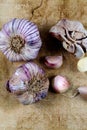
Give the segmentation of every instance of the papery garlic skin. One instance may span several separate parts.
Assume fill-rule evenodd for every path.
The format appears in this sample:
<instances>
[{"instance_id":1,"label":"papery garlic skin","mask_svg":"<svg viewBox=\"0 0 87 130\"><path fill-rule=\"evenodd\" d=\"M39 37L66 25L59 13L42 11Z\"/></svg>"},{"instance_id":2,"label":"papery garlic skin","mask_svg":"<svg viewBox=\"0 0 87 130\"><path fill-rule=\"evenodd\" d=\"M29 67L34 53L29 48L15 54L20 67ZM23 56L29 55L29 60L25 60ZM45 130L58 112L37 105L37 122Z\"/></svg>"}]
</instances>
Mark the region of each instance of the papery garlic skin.
<instances>
[{"instance_id":1,"label":"papery garlic skin","mask_svg":"<svg viewBox=\"0 0 87 130\"><path fill-rule=\"evenodd\" d=\"M85 54L87 51L87 30L83 27L82 23L81 23L78 21L72 21L67 19L63 19L61 20L56 24L52 27L51 28L49 32L52 36L56 38L62 42L64 49L65 49L69 52L73 54L74 54L75 57L79 59L85 56Z\"/></svg>"},{"instance_id":2,"label":"papery garlic skin","mask_svg":"<svg viewBox=\"0 0 87 130\"><path fill-rule=\"evenodd\" d=\"M36 58L41 47L42 43L39 32L37 25L32 22L25 19L19 19L15 18L13 19L4 25L1 31L0 32L0 49L9 60L12 61L29 60L34 59Z\"/></svg>"},{"instance_id":3,"label":"papery garlic skin","mask_svg":"<svg viewBox=\"0 0 87 130\"><path fill-rule=\"evenodd\" d=\"M7 83L7 90L15 95L20 102L24 104L30 104L38 101L46 97L48 92L49 85L49 81L45 73L42 68L41 68L36 64L32 62L29 62L19 67L12 76Z\"/></svg>"},{"instance_id":4,"label":"papery garlic skin","mask_svg":"<svg viewBox=\"0 0 87 130\"><path fill-rule=\"evenodd\" d=\"M46 56L45 59L45 65L49 68L51 68L56 69L61 67L63 63L63 57L61 56Z\"/></svg>"},{"instance_id":5,"label":"papery garlic skin","mask_svg":"<svg viewBox=\"0 0 87 130\"><path fill-rule=\"evenodd\" d=\"M70 88L70 84L66 77L59 75L58 75L54 77L52 81L52 86L53 90L57 93L64 93L65 92Z\"/></svg>"}]
</instances>

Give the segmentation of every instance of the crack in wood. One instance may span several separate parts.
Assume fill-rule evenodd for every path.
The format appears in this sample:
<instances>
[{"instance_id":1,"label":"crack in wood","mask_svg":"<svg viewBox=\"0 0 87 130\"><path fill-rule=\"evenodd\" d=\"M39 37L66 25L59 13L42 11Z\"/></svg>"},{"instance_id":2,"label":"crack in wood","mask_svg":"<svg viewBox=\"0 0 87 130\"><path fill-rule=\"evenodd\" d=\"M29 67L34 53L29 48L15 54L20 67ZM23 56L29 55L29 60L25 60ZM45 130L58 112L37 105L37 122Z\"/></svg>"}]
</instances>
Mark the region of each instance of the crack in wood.
<instances>
[{"instance_id":1,"label":"crack in wood","mask_svg":"<svg viewBox=\"0 0 87 130\"><path fill-rule=\"evenodd\" d=\"M31 21L33 17L35 11L41 7L43 3L43 0L41 0L40 4L32 10L32 14Z\"/></svg>"}]
</instances>

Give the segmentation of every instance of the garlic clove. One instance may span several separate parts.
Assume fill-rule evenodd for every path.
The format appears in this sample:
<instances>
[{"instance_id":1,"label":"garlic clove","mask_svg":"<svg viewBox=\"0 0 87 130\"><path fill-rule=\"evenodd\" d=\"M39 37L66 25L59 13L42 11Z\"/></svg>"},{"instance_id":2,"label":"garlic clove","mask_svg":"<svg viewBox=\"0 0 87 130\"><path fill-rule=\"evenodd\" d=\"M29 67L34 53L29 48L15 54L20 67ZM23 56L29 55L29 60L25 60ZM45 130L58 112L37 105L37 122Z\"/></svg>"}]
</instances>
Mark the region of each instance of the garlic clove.
<instances>
[{"instance_id":1,"label":"garlic clove","mask_svg":"<svg viewBox=\"0 0 87 130\"><path fill-rule=\"evenodd\" d=\"M17 69L10 79L9 79L7 83L7 87L6 87L9 92L15 95L18 100L23 104L30 104L38 101L46 97L48 92L49 85L49 81L47 77L45 72L44 72L42 68L41 68L36 64L32 62L29 62L25 64L17 68Z\"/></svg>"},{"instance_id":2,"label":"garlic clove","mask_svg":"<svg viewBox=\"0 0 87 130\"><path fill-rule=\"evenodd\" d=\"M82 86L78 88L77 88L75 96L72 97L75 97L79 94L83 99L87 100L87 86Z\"/></svg>"},{"instance_id":3,"label":"garlic clove","mask_svg":"<svg viewBox=\"0 0 87 130\"><path fill-rule=\"evenodd\" d=\"M68 52L73 53L74 53L75 49L75 48L74 44L71 45L67 44L64 40L63 42L63 46Z\"/></svg>"},{"instance_id":4,"label":"garlic clove","mask_svg":"<svg viewBox=\"0 0 87 130\"><path fill-rule=\"evenodd\" d=\"M81 58L84 57L85 54L81 46L77 44L74 46L76 46L76 50L74 54L77 58Z\"/></svg>"},{"instance_id":5,"label":"garlic clove","mask_svg":"<svg viewBox=\"0 0 87 130\"><path fill-rule=\"evenodd\" d=\"M66 77L59 75L58 75L54 77L52 81L52 86L53 90L57 93L64 93L65 92L70 88L70 84Z\"/></svg>"},{"instance_id":6,"label":"garlic clove","mask_svg":"<svg viewBox=\"0 0 87 130\"><path fill-rule=\"evenodd\" d=\"M87 70L87 57L83 57L85 58L80 59L77 64L77 69L81 72L86 72Z\"/></svg>"},{"instance_id":7,"label":"garlic clove","mask_svg":"<svg viewBox=\"0 0 87 130\"><path fill-rule=\"evenodd\" d=\"M81 87L80 88L79 86L78 91L82 97L87 99L87 86L83 86Z\"/></svg>"},{"instance_id":8,"label":"garlic clove","mask_svg":"<svg viewBox=\"0 0 87 130\"><path fill-rule=\"evenodd\" d=\"M87 51L87 38L85 39L83 39L82 42L83 47L86 49L86 53Z\"/></svg>"},{"instance_id":9,"label":"garlic clove","mask_svg":"<svg viewBox=\"0 0 87 130\"><path fill-rule=\"evenodd\" d=\"M0 32L0 49L6 56L10 61L16 61L25 60L23 61L34 59L36 58L41 47L42 43L40 36L40 35L37 25L32 22L25 19L21 19L15 18L13 19L4 25L1 31Z\"/></svg>"},{"instance_id":10,"label":"garlic clove","mask_svg":"<svg viewBox=\"0 0 87 130\"><path fill-rule=\"evenodd\" d=\"M65 35L65 31L60 25L56 24L55 26L51 27L51 29L49 31L50 34L54 37L61 41L63 40L62 35Z\"/></svg>"},{"instance_id":11,"label":"garlic clove","mask_svg":"<svg viewBox=\"0 0 87 130\"><path fill-rule=\"evenodd\" d=\"M63 63L63 57L61 56L46 56L45 59L45 65L50 68L54 68L55 69L61 67Z\"/></svg>"}]
</instances>

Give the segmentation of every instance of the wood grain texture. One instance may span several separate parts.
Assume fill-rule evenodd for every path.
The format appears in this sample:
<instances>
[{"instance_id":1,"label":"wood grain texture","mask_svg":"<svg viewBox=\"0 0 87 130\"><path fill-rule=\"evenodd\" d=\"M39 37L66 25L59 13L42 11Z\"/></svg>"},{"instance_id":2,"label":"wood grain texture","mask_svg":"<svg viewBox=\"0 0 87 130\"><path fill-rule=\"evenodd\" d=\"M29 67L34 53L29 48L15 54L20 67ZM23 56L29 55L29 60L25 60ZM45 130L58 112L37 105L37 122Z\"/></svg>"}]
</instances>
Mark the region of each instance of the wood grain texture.
<instances>
[{"instance_id":1,"label":"wood grain texture","mask_svg":"<svg viewBox=\"0 0 87 130\"><path fill-rule=\"evenodd\" d=\"M76 65L78 60L72 55L67 52L61 47L61 50L59 47L58 41L50 37L48 33L50 28L55 24L62 18L68 18L72 20L78 20L83 23L84 26L87 27L87 0L32 0L0 0L0 28L1 28L3 24L10 20L10 19L15 17L20 18L26 18L33 21L34 22L38 25L43 43L42 47L36 60L34 60L34 61L45 69L49 77L59 74L66 76L70 81L72 89L68 91L65 95L65 96L57 94L54 93L49 91L48 96L43 100L35 104L24 106L17 101L13 96L7 92L5 88L6 82L18 66L24 63L25 62L14 62L12 63L6 59L6 58L0 51L0 130L87 130L87 102L80 98L80 96L77 97L72 99L68 97L71 95L73 89L78 87L79 86L83 85L87 85L87 73L82 73L78 72ZM42 57L49 55L59 55L62 53L64 57L64 63L63 65L60 69L56 70L48 69L41 61Z\"/></svg>"}]
</instances>

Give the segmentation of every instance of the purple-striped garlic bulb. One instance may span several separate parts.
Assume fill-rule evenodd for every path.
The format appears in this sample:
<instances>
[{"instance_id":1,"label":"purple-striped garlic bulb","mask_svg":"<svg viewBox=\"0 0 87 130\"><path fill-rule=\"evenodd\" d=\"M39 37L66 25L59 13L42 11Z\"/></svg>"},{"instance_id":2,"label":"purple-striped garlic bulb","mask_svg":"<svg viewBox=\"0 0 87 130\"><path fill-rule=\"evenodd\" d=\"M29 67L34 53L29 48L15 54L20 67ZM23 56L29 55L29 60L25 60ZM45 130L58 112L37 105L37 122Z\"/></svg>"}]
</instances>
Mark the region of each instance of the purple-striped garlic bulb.
<instances>
[{"instance_id":1,"label":"purple-striped garlic bulb","mask_svg":"<svg viewBox=\"0 0 87 130\"><path fill-rule=\"evenodd\" d=\"M9 92L13 93L22 104L27 105L25 104L30 104L38 101L46 97L48 92L49 85L49 81L45 73L42 68L41 68L36 64L32 62L29 62L23 65L18 68L17 69L10 79L8 80L7 85L6 87Z\"/></svg>"},{"instance_id":2,"label":"purple-striped garlic bulb","mask_svg":"<svg viewBox=\"0 0 87 130\"><path fill-rule=\"evenodd\" d=\"M72 21L67 19L63 19L61 20L55 25L51 28L49 32L50 32L50 34L62 42L63 47L69 52L73 54L78 58L80 58L84 57L84 56L87 51L87 30L85 30L85 29L82 24L83 23L81 23L78 21Z\"/></svg>"},{"instance_id":3,"label":"purple-striped garlic bulb","mask_svg":"<svg viewBox=\"0 0 87 130\"><path fill-rule=\"evenodd\" d=\"M13 19L4 25L1 31L0 32L0 49L6 56L10 61L18 61L23 60L27 61L25 60L35 59L37 57L39 50L41 47L42 43L39 32L37 25L32 22L25 19L19 19L15 18Z\"/></svg>"}]
</instances>

